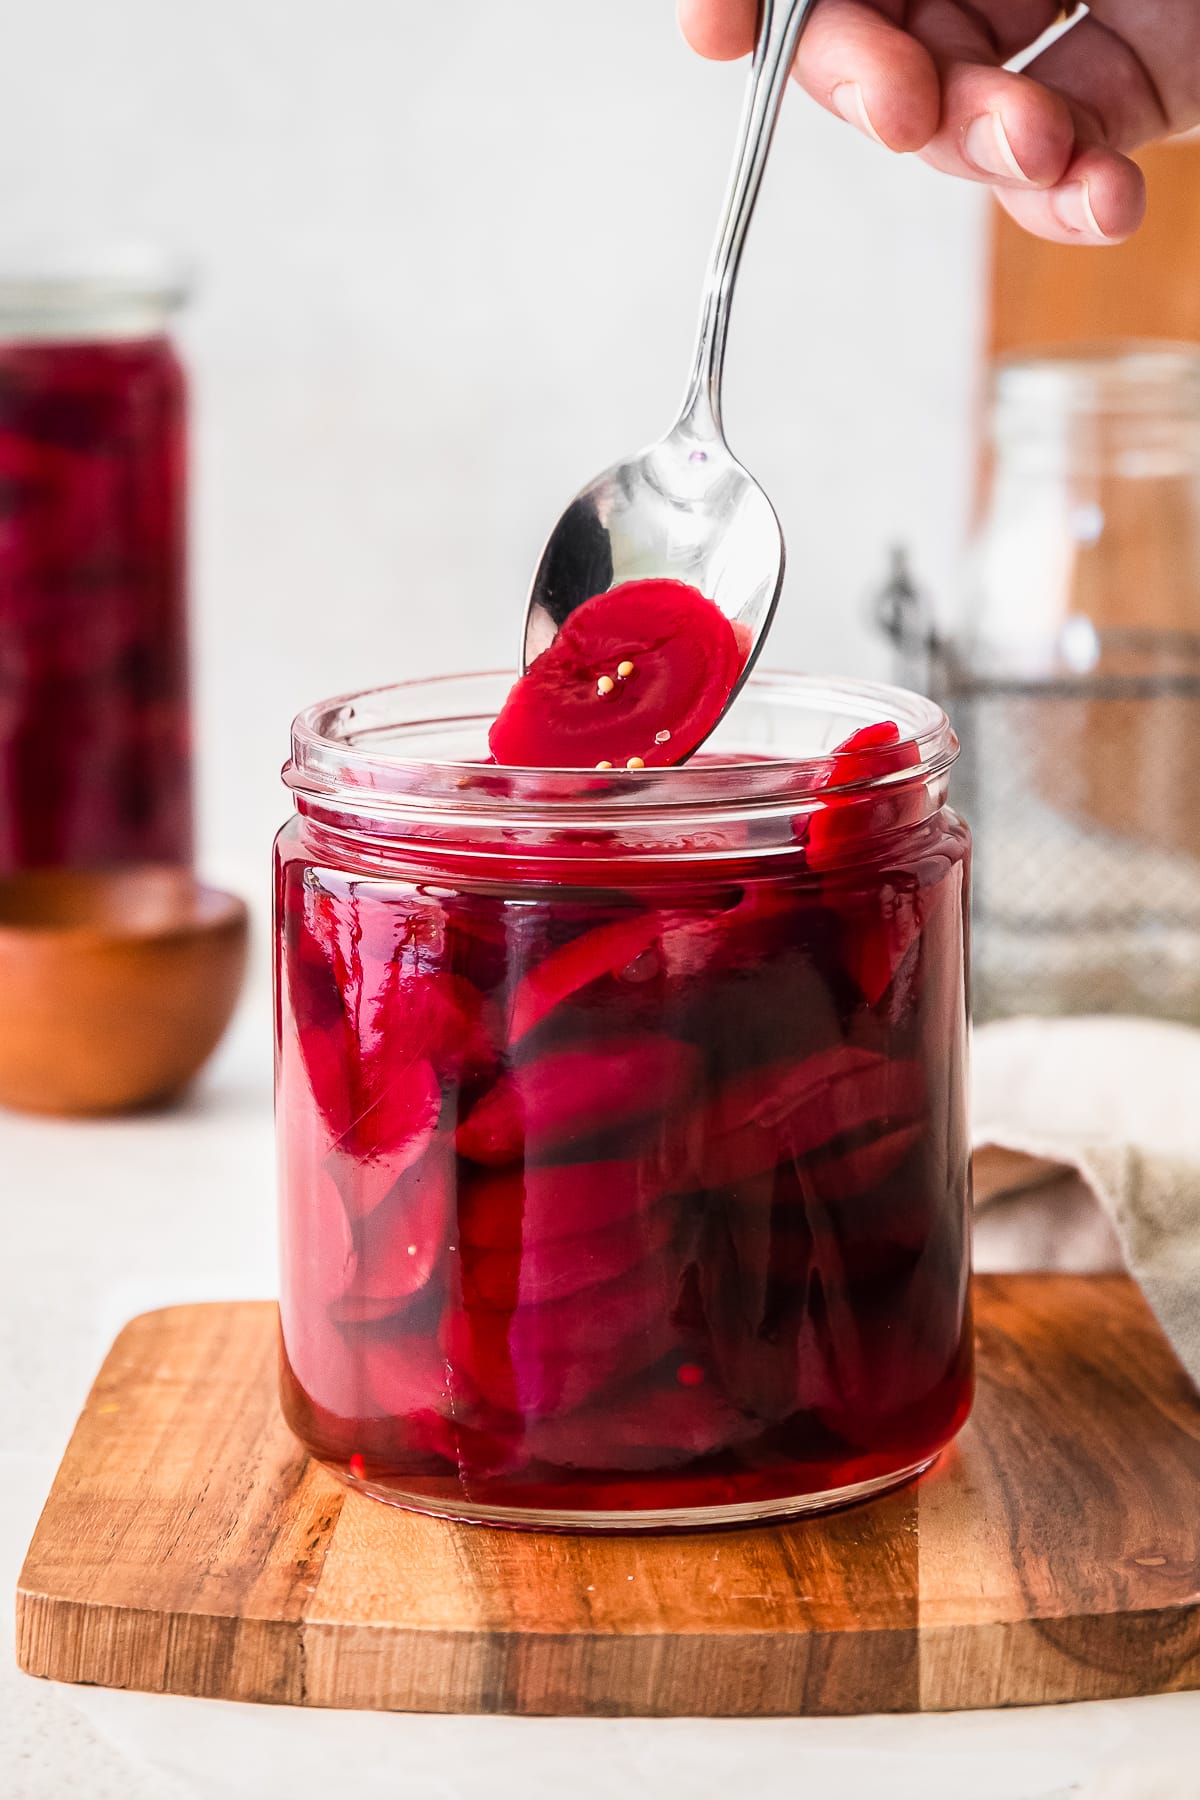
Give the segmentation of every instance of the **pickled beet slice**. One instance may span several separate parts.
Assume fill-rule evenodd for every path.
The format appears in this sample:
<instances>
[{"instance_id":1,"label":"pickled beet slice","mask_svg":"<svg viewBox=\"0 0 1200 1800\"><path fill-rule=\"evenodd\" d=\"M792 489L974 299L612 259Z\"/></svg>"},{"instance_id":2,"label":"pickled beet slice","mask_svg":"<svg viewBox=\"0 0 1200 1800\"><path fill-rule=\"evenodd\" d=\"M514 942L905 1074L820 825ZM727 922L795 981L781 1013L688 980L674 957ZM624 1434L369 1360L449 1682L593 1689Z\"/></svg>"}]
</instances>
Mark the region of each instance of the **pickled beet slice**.
<instances>
[{"instance_id":1,"label":"pickled beet slice","mask_svg":"<svg viewBox=\"0 0 1200 1800\"><path fill-rule=\"evenodd\" d=\"M631 758L647 766L664 766L683 760L710 734L722 714L745 661L734 630L717 605L698 590L673 580L628 581L587 601L569 616L555 639L514 686L489 735L490 748L500 764L530 767L625 767Z\"/></svg>"},{"instance_id":2,"label":"pickled beet slice","mask_svg":"<svg viewBox=\"0 0 1200 1800\"><path fill-rule=\"evenodd\" d=\"M814 951L804 947L780 952L756 967L749 967L696 984L691 995L680 997L680 1034L704 1044L711 1092L720 1093L729 1080L748 1069L789 1060L796 1065L818 1053L840 1045L844 1037L843 1020L826 974L824 958L835 950L832 943ZM829 937L833 937L834 922L830 920Z\"/></svg>"},{"instance_id":3,"label":"pickled beet slice","mask_svg":"<svg viewBox=\"0 0 1200 1800\"><path fill-rule=\"evenodd\" d=\"M459 896L446 898L442 903L446 926L445 957L448 964L485 996L489 996L504 983L509 964L508 933L503 902L474 896L468 901Z\"/></svg>"},{"instance_id":4,"label":"pickled beet slice","mask_svg":"<svg viewBox=\"0 0 1200 1800\"><path fill-rule=\"evenodd\" d=\"M565 1468L587 1470L639 1471L672 1468L730 1447L761 1429L739 1412L698 1365L684 1365L701 1378L697 1384L648 1387L560 1417L533 1422L526 1439L526 1450L532 1459Z\"/></svg>"},{"instance_id":5,"label":"pickled beet slice","mask_svg":"<svg viewBox=\"0 0 1200 1800\"><path fill-rule=\"evenodd\" d=\"M764 1322L757 1327L738 1314L723 1331L719 1314L713 1319L713 1352L721 1382L735 1402L766 1422L776 1424L799 1412L827 1413L836 1407L839 1392L813 1318L803 1311L768 1330Z\"/></svg>"},{"instance_id":6,"label":"pickled beet slice","mask_svg":"<svg viewBox=\"0 0 1200 1800\"><path fill-rule=\"evenodd\" d=\"M651 1210L663 1198L663 1176L652 1158L534 1165L482 1174L470 1180L460 1200L460 1230L463 1241L480 1250L499 1250L509 1252L607 1229Z\"/></svg>"},{"instance_id":7,"label":"pickled beet slice","mask_svg":"<svg viewBox=\"0 0 1200 1800\"><path fill-rule=\"evenodd\" d=\"M365 1164L357 1193L342 1183L347 1205L356 1215L375 1206L399 1174L422 1154L435 1131L442 1101L434 1064L406 1034L402 1017L392 1014L400 984L393 964L379 994L365 996L357 902L320 891L312 892L293 879L284 897L290 991L301 1054L315 1099L339 1149ZM451 1029L442 1021L439 1049ZM445 1012L446 988L437 987Z\"/></svg>"},{"instance_id":8,"label":"pickled beet slice","mask_svg":"<svg viewBox=\"0 0 1200 1800\"><path fill-rule=\"evenodd\" d=\"M436 1126L440 1110L440 1086L433 1065L424 1058L410 1063L400 1057L393 1071L385 1054L376 1059L372 1074L380 1095L352 1125L350 1133L357 1150L363 1155L384 1154L396 1160L403 1156L396 1173L422 1154Z\"/></svg>"},{"instance_id":9,"label":"pickled beet slice","mask_svg":"<svg viewBox=\"0 0 1200 1800\"><path fill-rule=\"evenodd\" d=\"M835 1405L838 1395L810 1306L812 1287L811 1234L801 1231L781 1235L767 1213L745 1216L732 1206L709 1219L699 1255L700 1288L710 1335L710 1348L722 1386L738 1406L775 1425L796 1413Z\"/></svg>"},{"instance_id":10,"label":"pickled beet slice","mask_svg":"<svg viewBox=\"0 0 1200 1800\"><path fill-rule=\"evenodd\" d=\"M920 1122L898 1127L869 1142L816 1158L804 1166L804 1185L811 1198L821 1201L839 1202L857 1198L887 1181L908 1158L924 1137L927 1127Z\"/></svg>"},{"instance_id":11,"label":"pickled beet slice","mask_svg":"<svg viewBox=\"0 0 1200 1800\"><path fill-rule=\"evenodd\" d=\"M454 1367L430 1334L393 1332L383 1337L364 1340L358 1348L365 1386L376 1412L399 1419L424 1410L445 1413L471 1408L479 1394L462 1369Z\"/></svg>"},{"instance_id":12,"label":"pickled beet slice","mask_svg":"<svg viewBox=\"0 0 1200 1800\"><path fill-rule=\"evenodd\" d=\"M511 1461L519 1421L498 1416L480 1403L480 1396L459 1367L450 1364L435 1340L427 1334L397 1333L365 1343L361 1349L362 1375L372 1409L393 1421L394 1440L403 1460L404 1453L438 1457L464 1472L494 1473Z\"/></svg>"},{"instance_id":13,"label":"pickled beet slice","mask_svg":"<svg viewBox=\"0 0 1200 1800\"><path fill-rule=\"evenodd\" d=\"M307 1438L314 1434L324 1453L343 1459L363 1448L364 1435L378 1448L392 1441L393 1429L389 1421L381 1430L373 1402L366 1397L357 1349L347 1344L336 1327L318 1313L305 1318L297 1314L296 1319L283 1318L282 1397L288 1424Z\"/></svg>"},{"instance_id":14,"label":"pickled beet slice","mask_svg":"<svg viewBox=\"0 0 1200 1800\"><path fill-rule=\"evenodd\" d=\"M399 971L385 989L373 1022L376 1033L414 1058L429 1061L440 1078L457 1080L485 1072L495 1065L496 1051L489 1020L489 1009L483 995L465 978L448 972L414 973Z\"/></svg>"},{"instance_id":15,"label":"pickled beet slice","mask_svg":"<svg viewBox=\"0 0 1200 1800\"><path fill-rule=\"evenodd\" d=\"M784 1231L798 1225L829 1228L828 1206L861 1199L891 1180L930 1134L926 1121L897 1126L859 1142L853 1133L833 1146L780 1162L769 1171L743 1176L722 1192L743 1213L769 1213ZM902 1197L890 1192L886 1196L890 1216L885 1228L878 1219L871 1219L864 1229L878 1237L890 1238ZM849 1214L844 1208L833 1215L839 1231ZM929 1227L927 1218L920 1229L926 1235Z\"/></svg>"},{"instance_id":16,"label":"pickled beet slice","mask_svg":"<svg viewBox=\"0 0 1200 1800\"><path fill-rule=\"evenodd\" d=\"M374 1210L386 1197L402 1174L424 1156L436 1133L441 1109L441 1089L431 1063L423 1061L398 1068L378 1100L345 1132L328 1159L351 1218L362 1218Z\"/></svg>"},{"instance_id":17,"label":"pickled beet slice","mask_svg":"<svg viewBox=\"0 0 1200 1800\"><path fill-rule=\"evenodd\" d=\"M619 1133L657 1114L669 1113L697 1078L700 1054L691 1044L662 1036L600 1039L586 1048L551 1052L510 1072L485 1094L458 1128L456 1143L461 1155L476 1162L499 1167L524 1155L528 1161L547 1160L581 1140Z\"/></svg>"},{"instance_id":18,"label":"pickled beet slice","mask_svg":"<svg viewBox=\"0 0 1200 1800\"><path fill-rule=\"evenodd\" d=\"M896 1284L889 1304L878 1299L870 1309L854 1303L834 1273L826 1286L827 1304L820 1327L822 1350L834 1388L834 1396L823 1409L833 1429L864 1448L876 1450L926 1434L914 1431L914 1417L941 1411L943 1395L961 1402L963 1372L971 1357L969 1303L965 1294L957 1305L946 1291L945 1277L919 1263L905 1282ZM935 1431L946 1422L937 1416L929 1420Z\"/></svg>"},{"instance_id":19,"label":"pickled beet slice","mask_svg":"<svg viewBox=\"0 0 1200 1800\"><path fill-rule=\"evenodd\" d=\"M363 1321L388 1316L399 1304L422 1290L447 1251L450 1240L455 1188L453 1151L447 1139L436 1140L423 1156L400 1175L384 1199L363 1218L357 1231L357 1264L334 1310L338 1319Z\"/></svg>"},{"instance_id":20,"label":"pickled beet slice","mask_svg":"<svg viewBox=\"0 0 1200 1800\"><path fill-rule=\"evenodd\" d=\"M898 1061L853 1046L839 1045L798 1062L789 1059L756 1068L727 1082L694 1121L689 1144L699 1185L712 1188L725 1187L771 1169L786 1159L807 1156L841 1136L875 1127L881 1134L899 1123L912 1122L923 1104L926 1084L919 1063Z\"/></svg>"},{"instance_id":21,"label":"pickled beet slice","mask_svg":"<svg viewBox=\"0 0 1200 1800\"><path fill-rule=\"evenodd\" d=\"M359 1258L347 1209L332 1174L318 1165L292 1174L290 1203L283 1220L282 1249L284 1291L298 1295L296 1310L297 1327L303 1332L310 1314L323 1315L326 1304L342 1294L354 1282Z\"/></svg>"},{"instance_id":22,"label":"pickled beet slice","mask_svg":"<svg viewBox=\"0 0 1200 1800\"><path fill-rule=\"evenodd\" d=\"M778 940L795 908L795 896L761 884L743 889L732 905L702 913L647 912L594 928L550 953L519 981L510 1012L509 1041L515 1043L544 1020L555 1007L594 982L609 976L618 977L644 956L648 981L660 973L666 982L684 987L702 975L757 964L778 946Z\"/></svg>"},{"instance_id":23,"label":"pickled beet slice","mask_svg":"<svg viewBox=\"0 0 1200 1800\"><path fill-rule=\"evenodd\" d=\"M347 1131L356 1113L351 1073L357 1062L358 1047L341 997L350 974L339 941L337 912L331 896L310 893L293 872L284 900L289 995L302 1057L316 1104L336 1137Z\"/></svg>"},{"instance_id":24,"label":"pickled beet slice","mask_svg":"<svg viewBox=\"0 0 1200 1800\"><path fill-rule=\"evenodd\" d=\"M403 1422L405 1437L412 1448L437 1457L451 1465L467 1493L466 1483L510 1471L516 1463L523 1430L522 1421L505 1417L485 1408L481 1414L463 1415L419 1408L406 1415Z\"/></svg>"},{"instance_id":25,"label":"pickled beet slice","mask_svg":"<svg viewBox=\"0 0 1200 1800\"><path fill-rule=\"evenodd\" d=\"M733 905L701 915L665 915L662 924L660 947L665 974L671 981L688 982L702 976L757 963L778 948L781 931L796 910L796 896L778 886L759 883L745 888Z\"/></svg>"},{"instance_id":26,"label":"pickled beet slice","mask_svg":"<svg viewBox=\"0 0 1200 1800\"><path fill-rule=\"evenodd\" d=\"M920 892L914 884L882 883L878 892L842 912L841 943L843 962L867 1004L874 1007L883 998L921 929Z\"/></svg>"},{"instance_id":27,"label":"pickled beet slice","mask_svg":"<svg viewBox=\"0 0 1200 1800\"><path fill-rule=\"evenodd\" d=\"M606 975L620 973L657 939L662 921L656 913L645 913L590 930L554 951L523 976L515 992L509 1018L509 1042L515 1043L539 1024L563 1000Z\"/></svg>"},{"instance_id":28,"label":"pickled beet slice","mask_svg":"<svg viewBox=\"0 0 1200 1800\"><path fill-rule=\"evenodd\" d=\"M872 796L864 794L832 796L809 817L805 845L809 867L818 868L837 861L853 847L854 841L881 830L892 829L919 818L924 802L919 790L913 793L893 792ZM839 785L871 781L920 763L921 751L913 741L903 739L898 725L888 720L858 729L836 747L837 762L830 767Z\"/></svg>"},{"instance_id":29,"label":"pickled beet slice","mask_svg":"<svg viewBox=\"0 0 1200 1800\"><path fill-rule=\"evenodd\" d=\"M777 1132L795 1152L809 1151L845 1132L859 1129L899 1107L910 1112L924 1095L919 1068L852 1045L838 1045L798 1062L791 1058L752 1070L729 1081L714 1098L708 1116L709 1128L716 1137L749 1126Z\"/></svg>"},{"instance_id":30,"label":"pickled beet slice","mask_svg":"<svg viewBox=\"0 0 1200 1800\"><path fill-rule=\"evenodd\" d=\"M675 1208L661 1207L611 1226L572 1237L543 1238L525 1244L521 1249L479 1249L464 1239L462 1247L462 1288L465 1305L504 1311L561 1300L612 1281L661 1251L668 1244L678 1222Z\"/></svg>"},{"instance_id":31,"label":"pickled beet slice","mask_svg":"<svg viewBox=\"0 0 1200 1800\"><path fill-rule=\"evenodd\" d=\"M443 1345L448 1361L492 1404L506 1411L546 1417L576 1407L611 1383L630 1378L659 1361L678 1344L679 1334L670 1317L678 1286L678 1273L660 1257L652 1257L637 1271L590 1292L584 1304L577 1297L540 1306L522 1306L510 1315L487 1309L452 1308L443 1323Z\"/></svg>"},{"instance_id":32,"label":"pickled beet slice","mask_svg":"<svg viewBox=\"0 0 1200 1800\"><path fill-rule=\"evenodd\" d=\"M348 1422L375 1411L364 1392L359 1342L345 1332L335 1317L342 1293L353 1283L358 1265L350 1223L334 1183L326 1173L315 1169L302 1190L292 1189L300 1204L284 1212L280 1321L286 1359L300 1387L322 1413Z\"/></svg>"},{"instance_id":33,"label":"pickled beet slice","mask_svg":"<svg viewBox=\"0 0 1200 1800\"><path fill-rule=\"evenodd\" d=\"M852 903L836 902L840 917L840 939L844 963L868 1004L875 1007L890 988L910 951L955 889L947 874L940 871L937 879L922 883L914 877L903 883L898 879L881 884L877 893L860 896Z\"/></svg>"},{"instance_id":34,"label":"pickled beet slice","mask_svg":"<svg viewBox=\"0 0 1200 1800\"><path fill-rule=\"evenodd\" d=\"M866 1289L869 1305L887 1304L887 1298L922 1259L939 1260L945 1235L937 1210L942 1202L931 1181L937 1178L926 1142L915 1141L885 1179L847 1195L813 1194L806 1168L802 1200L789 1204L786 1200L786 1180L781 1186L781 1203L774 1216L779 1223L803 1217L804 1227L817 1244L823 1264L835 1252L840 1279L846 1287Z\"/></svg>"}]
</instances>

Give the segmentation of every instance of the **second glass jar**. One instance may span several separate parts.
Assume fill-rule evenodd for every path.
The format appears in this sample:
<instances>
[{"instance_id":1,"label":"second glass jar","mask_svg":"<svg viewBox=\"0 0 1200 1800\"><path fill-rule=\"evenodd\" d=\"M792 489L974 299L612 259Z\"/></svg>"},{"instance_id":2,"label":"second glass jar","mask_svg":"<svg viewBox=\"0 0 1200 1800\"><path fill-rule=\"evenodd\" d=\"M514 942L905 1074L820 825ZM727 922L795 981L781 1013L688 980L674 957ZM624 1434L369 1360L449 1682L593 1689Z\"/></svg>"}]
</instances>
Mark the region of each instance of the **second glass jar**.
<instances>
[{"instance_id":1,"label":"second glass jar","mask_svg":"<svg viewBox=\"0 0 1200 1800\"><path fill-rule=\"evenodd\" d=\"M865 1497L918 1473L958 1431L971 1398L964 912L968 834L944 803L955 740L938 708L898 690L754 677L709 752L686 767L614 776L491 769L478 760L505 681L474 677L406 686L314 709L297 721L288 775L300 812L277 841L278 1101L283 1249L283 1394L286 1417L309 1449L347 1480L382 1499L460 1518L545 1528L668 1528L786 1516ZM891 719L913 746L910 768L835 753L851 731Z\"/></svg>"},{"instance_id":2,"label":"second glass jar","mask_svg":"<svg viewBox=\"0 0 1200 1800\"><path fill-rule=\"evenodd\" d=\"M0 873L50 866L97 867L143 862L188 864L193 850L186 599L186 393L184 372L167 335L168 320L185 295L180 277L157 259L138 256L0 268Z\"/></svg>"}]
</instances>

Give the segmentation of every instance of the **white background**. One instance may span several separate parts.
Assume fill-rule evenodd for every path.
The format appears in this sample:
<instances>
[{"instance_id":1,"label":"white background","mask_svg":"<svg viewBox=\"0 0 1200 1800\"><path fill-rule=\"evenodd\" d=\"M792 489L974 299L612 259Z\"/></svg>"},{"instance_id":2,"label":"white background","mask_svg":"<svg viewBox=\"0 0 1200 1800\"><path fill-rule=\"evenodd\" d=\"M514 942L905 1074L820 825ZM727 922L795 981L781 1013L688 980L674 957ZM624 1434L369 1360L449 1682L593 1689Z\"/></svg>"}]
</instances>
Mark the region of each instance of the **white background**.
<instances>
[{"instance_id":1,"label":"white background","mask_svg":"<svg viewBox=\"0 0 1200 1800\"><path fill-rule=\"evenodd\" d=\"M545 530L575 488L610 460L665 430L683 386L701 277L731 150L745 67L702 64L679 40L669 0L39 0L7 9L0 66L0 234L145 237L176 246L199 265L203 285L186 330L195 383L197 435L195 628L203 851L207 868L263 897L268 842L286 807L277 782L291 716L303 703L379 680L512 662L525 587ZM882 675L887 662L862 621L892 540L904 539L934 592L948 592L967 502L983 261L981 194L882 153L796 94L790 95L744 269L732 330L727 417L733 445L775 498L788 537L791 576L768 658L775 665Z\"/></svg>"}]
</instances>

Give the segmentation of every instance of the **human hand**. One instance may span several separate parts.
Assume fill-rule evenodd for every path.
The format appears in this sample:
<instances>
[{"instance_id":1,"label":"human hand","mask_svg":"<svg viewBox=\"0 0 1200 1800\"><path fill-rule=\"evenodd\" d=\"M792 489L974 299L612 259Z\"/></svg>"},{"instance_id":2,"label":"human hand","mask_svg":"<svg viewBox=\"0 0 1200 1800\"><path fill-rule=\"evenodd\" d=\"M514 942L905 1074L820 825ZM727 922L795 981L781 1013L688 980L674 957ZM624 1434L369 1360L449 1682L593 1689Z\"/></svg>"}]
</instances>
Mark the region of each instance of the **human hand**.
<instances>
[{"instance_id":1,"label":"human hand","mask_svg":"<svg viewBox=\"0 0 1200 1800\"><path fill-rule=\"evenodd\" d=\"M1200 123L1200 7L1195 0L1092 0L1088 13L1018 74L1004 69L1004 63L1034 43L1061 13L1054 0L820 0L801 42L793 76L819 102L892 151L915 152L936 169L990 185L1014 220L1035 234L1055 242L1096 245L1121 241L1136 231L1145 210L1144 177L1127 152ZM691 45L704 56L727 60L749 52L755 39L757 0L678 0L680 24Z\"/></svg>"}]
</instances>

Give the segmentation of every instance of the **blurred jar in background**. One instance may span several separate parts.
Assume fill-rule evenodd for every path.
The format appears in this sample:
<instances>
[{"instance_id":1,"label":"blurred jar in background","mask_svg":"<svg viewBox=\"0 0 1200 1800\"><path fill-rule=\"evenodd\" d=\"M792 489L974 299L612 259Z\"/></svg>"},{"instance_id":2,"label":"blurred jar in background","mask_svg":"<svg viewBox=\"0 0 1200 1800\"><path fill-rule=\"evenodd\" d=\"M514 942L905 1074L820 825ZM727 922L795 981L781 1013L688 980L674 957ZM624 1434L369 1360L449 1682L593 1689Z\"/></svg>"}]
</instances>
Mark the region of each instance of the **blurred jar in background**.
<instances>
[{"instance_id":1,"label":"blurred jar in background","mask_svg":"<svg viewBox=\"0 0 1200 1800\"><path fill-rule=\"evenodd\" d=\"M189 862L193 853L185 571L186 399L184 375L166 330L185 293L176 272L140 257L91 266L30 269L0 264L0 873L36 866L100 866L136 862Z\"/></svg>"},{"instance_id":2,"label":"blurred jar in background","mask_svg":"<svg viewBox=\"0 0 1200 1800\"><path fill-rule=\"evenodd\" d=\"M1133 1011L1200 1020L1200 347L1132 342L1005 359L996 368L992 399L988 485L970 556L962 622L955 636L935 641L931 684L953 719L964 746L957 801L976 834L974 977L977 1017L1033 1012Z\"/></svg>"}]
</instances>

